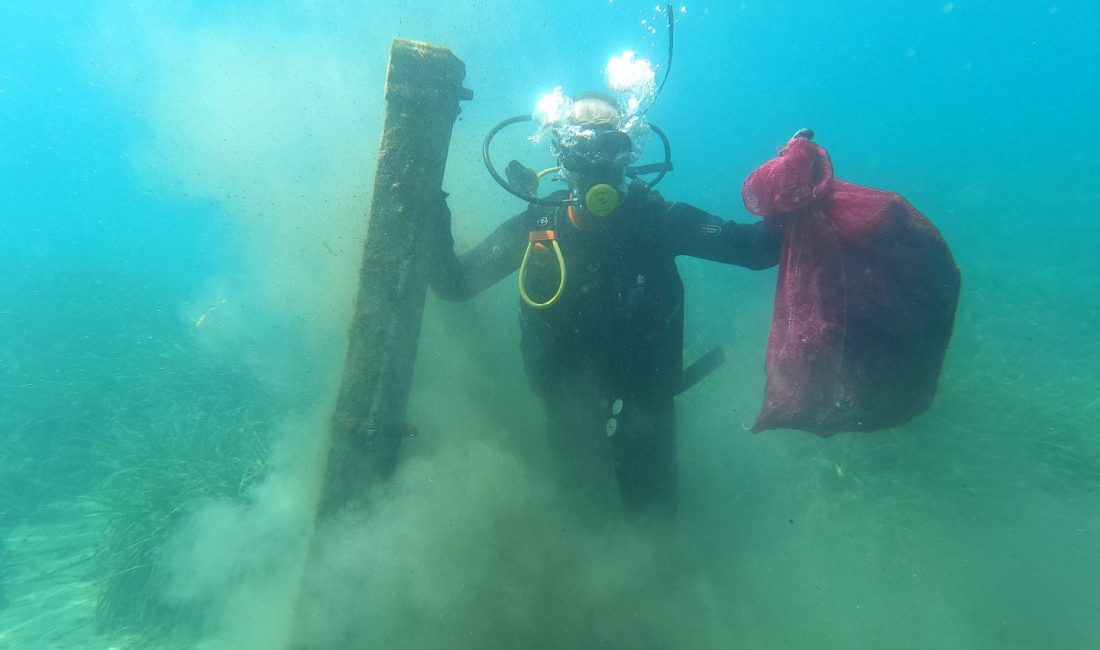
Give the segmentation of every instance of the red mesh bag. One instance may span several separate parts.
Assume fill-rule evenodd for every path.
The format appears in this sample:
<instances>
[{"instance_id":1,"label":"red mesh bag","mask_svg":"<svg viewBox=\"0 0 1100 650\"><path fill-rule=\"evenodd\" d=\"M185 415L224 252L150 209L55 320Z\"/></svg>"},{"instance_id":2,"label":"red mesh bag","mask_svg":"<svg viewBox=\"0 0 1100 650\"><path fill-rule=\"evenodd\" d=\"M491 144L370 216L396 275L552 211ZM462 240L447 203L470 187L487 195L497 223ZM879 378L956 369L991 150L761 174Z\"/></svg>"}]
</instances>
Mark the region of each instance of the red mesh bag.
<instances>
[{"instance_id":1,"label":"red mesh bag","mask_svg":"<svg viewBox=\"0 0 1100 650\"><path fill-rule=\"evenodd\" d=\"M834 179L828 152L799 134L775 158L755 170L744 183L742 194L747 210L768 220L781 219L784 227L777 286L766 359L767 381L764 404L751 430L755 432L779 428L799 429L825 436L844 431L869 431L900 425L930 407L954 324L961 276L945 241L932 223L898 195Z\"/></svg>"}]
</instances>

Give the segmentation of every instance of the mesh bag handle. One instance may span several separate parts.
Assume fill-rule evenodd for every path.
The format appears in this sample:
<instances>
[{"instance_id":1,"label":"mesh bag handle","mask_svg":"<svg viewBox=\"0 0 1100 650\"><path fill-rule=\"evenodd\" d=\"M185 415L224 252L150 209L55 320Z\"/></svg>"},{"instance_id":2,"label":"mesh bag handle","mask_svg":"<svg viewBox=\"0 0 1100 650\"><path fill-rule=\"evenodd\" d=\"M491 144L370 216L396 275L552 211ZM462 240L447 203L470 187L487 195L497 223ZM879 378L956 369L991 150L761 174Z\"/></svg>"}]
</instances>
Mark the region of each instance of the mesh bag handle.
<instances>
[{"instance_id":1,"label":"mesh bag handle","mask_svg":"<svg viewBox=\"0 0 1100 650\"><path fill-rule=\"evenodd\" d=\"M755 215L769 217L808 207L820 201L830 192L833 176L833 167L827 152L804 135L795 135L780 152L779 156L762 165L752 172L743 185L742 196L746 208Z\"/></svg>"}]
</instances>

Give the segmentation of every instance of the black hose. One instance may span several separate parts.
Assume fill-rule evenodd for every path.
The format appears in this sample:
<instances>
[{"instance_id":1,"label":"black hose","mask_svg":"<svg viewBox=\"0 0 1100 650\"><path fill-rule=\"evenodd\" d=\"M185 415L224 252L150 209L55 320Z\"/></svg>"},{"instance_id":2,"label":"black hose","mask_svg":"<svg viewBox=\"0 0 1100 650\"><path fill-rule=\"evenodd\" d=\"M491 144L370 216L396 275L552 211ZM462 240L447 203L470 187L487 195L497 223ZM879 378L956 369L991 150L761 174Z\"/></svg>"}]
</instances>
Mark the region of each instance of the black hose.
<instances>
[{"instance_id":1,"label":"black hose","mask_svg":"<svg viewBox=\"0 0 1100 650\"><path fill-rule=\"evenodd\" d=\"M665 73L661 83L654 97L654 102L661 93L669 77L673 58L674 34L674 10L672 4L668 4L666 8L666 13L668 17L668 53Z\"/></svg>"},{"instance_id":2,"label":"black hose","mask_svg":"<svg viewBox=\"0 0 1100 650\"><path fill-rule=\"evenodd\" d=\"M566 206L574 201L568 199L558 200L540 197L523 193L516 189L504 178L500 175L491 161L490 152L490 146L493 139L500 131L509 126L519 123L533 120L530 115L516 115L499 123L488 132L483 141L482 151L483 161L492 178L502 187L511 194L522 200L540 205L555 207ZM627 167L625 171L628 177L638 180L638 175L656 172L658 174L652 181L645 183L648 188L652 188L664 178L668 171L672 170L670 142L666 134L656 125L650 124L649 126L662 142L664 153L664 162L632 167Z\"/></svg>"},{"instance_id":3,"label":"black hose","mask_svg":"<svg viewBox=\"0 0 1100 650\"><path fill-rule=\"evenodd\" d=\"M669 140L666 134L660 128L653 124L648 125L658 136L662 143L664 150L664 162L627 168L627 172L630 177L639 180L638 175L654 171L658 171L658 175L652 181L645 183L648 188L652 188L663 179L667 172L672 170L673 166L671 162L671 149Z\"/></svg>"},{"instance_id":4,"label":"black hose","mask_svg":"<svg viewBox=\"0 0 1100 650\"><path fill-rule=\"evenodd\" d=\"M549 199L525 194L517 190L498 173L491 161L490 152L490 145L493 138L503 129L514 124L532 120L531 115L518 115L504 120L491 129L484 138L482 147L483 161L492 178L503 188L515 196L527 202L546 206L557 207L567 204L571 201Z\"/></svg>"}]
</instances>

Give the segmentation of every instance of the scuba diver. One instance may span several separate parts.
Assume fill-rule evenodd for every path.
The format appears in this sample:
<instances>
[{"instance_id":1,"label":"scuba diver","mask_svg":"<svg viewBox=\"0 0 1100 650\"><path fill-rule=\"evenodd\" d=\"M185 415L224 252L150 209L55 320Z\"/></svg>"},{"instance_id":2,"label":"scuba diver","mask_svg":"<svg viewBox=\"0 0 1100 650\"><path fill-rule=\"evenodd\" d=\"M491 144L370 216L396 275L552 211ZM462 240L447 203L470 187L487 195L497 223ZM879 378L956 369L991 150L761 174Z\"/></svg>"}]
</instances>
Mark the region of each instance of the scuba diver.
<instances>
[{"instance_id":1,"label":"scuba diver","mask_svg":"<svg viewBox=\"0 0 1100 650\"><path fill-rule=\"evenodd\" d=\"M613 475L625 509L673 514L676 508L678 477L674 396L706 374L683 366L684 288L674 259L682 254L757 270L772 267L778 263L781 233L763 221L747 225L725 220L684 203L668 202L629 165L640 155L639 133L658 132L665 144L665 164L647 166L647 173L670 170L667 140L653 125L644 124L637 107L600 92L566 97L559 90L554 109L540 117L558 166L539 175L514 160L507 168L507 183L496 173L488 157L488 144L500 125L486 139L485 154L490 173L509 191L530 201L527 209L506 221L472 250L456 256L445 193L442 198L431 281L434 292L445 300L464 301L518 270L520 289L521 351L530 388L544 400L550 444L563 487L589 498L603 496ZM569 188L543 198L537 196L538 178L553 170Z\"/></svg>"}]
</instances>

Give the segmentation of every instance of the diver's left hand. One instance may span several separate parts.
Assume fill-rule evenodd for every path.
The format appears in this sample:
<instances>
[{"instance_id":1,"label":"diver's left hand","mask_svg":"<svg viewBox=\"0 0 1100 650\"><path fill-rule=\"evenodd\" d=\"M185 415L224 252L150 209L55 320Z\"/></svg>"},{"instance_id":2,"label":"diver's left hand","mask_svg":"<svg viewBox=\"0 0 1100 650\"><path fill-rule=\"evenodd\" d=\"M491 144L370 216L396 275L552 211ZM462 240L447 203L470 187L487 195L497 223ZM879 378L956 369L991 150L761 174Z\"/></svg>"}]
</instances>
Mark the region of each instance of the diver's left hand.
<instances>
[{"instance_id":1,"label":"diver's left hand","mask_svg":"<svg viewBox=\"0 0 1100 650\"><path fill-rule=\"evenodd\" d=\"M537 194L539 182L538 175L535 171L525 166L516 160L511 160L505 171L508 183L517 191L532 197Z\"/></svg>"}]
</instances>

